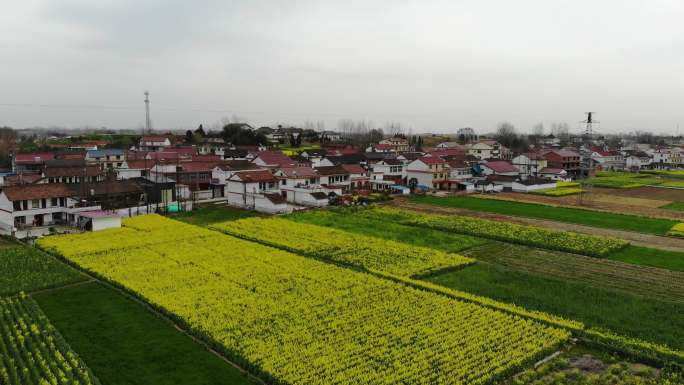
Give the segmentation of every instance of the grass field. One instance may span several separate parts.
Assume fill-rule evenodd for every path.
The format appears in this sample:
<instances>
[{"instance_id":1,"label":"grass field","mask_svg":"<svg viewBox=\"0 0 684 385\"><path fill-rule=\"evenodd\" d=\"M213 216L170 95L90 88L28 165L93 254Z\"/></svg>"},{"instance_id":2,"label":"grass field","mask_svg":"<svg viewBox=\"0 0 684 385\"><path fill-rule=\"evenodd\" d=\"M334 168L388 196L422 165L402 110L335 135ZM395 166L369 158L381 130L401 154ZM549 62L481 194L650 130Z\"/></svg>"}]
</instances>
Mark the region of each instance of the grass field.
<instances>
[{"instance_id":1,"label":"grass field","mask_svg":"<svg viewBox=\"0 0 684 385\"><path fill-rule=\"evenodd\" d=\"M197 207L192 211L179 213L171 216L173 218L188 223L201 226L205 226L214 223L237 219L242 219L256 216L260 216L260 214L253 211L244 210L230 207L225 205L208 205Z\"/></svg>"},{"instance_id":2,"label":"grass field","mask_svg":"<svg viewBox=\"0 0 684 385\"><path fill-rule=\"evenodd\" d=\"M580 283L526 273L502 266L482 262L459 271L448 272L429 278L431 282L451 288L465 291L521 306L531 310L538 310L578 320L588 325L603 327L618 333L643 339L667 344L678 349L684 348L684 305L660 301L616 291L593 287Z\"/></svg>"},{"instance_id":3,"label":"grass field","mask_svg":"<svg viewBox=\"0 0 684 385\"><path fill-rule=\"evenodd\" d=\"M87 278L74 269L51 257L31 247L15 243L9 243L3 240L3 245L0 249L0 296L19 293L21 291L28 292L83 281Z\"/></svg>"},{"instance_id":4,"label":"grass field","mask_svg":"<svg viewBox=\"0 0 684 385\"><path fill-rule=\"evenodd\" d=\"M492 242L485 245L466 250L462 254L473 257L479 260L507 267L516 271L547 277L551 277L589 286L611 290L618 290L622 292L684 305L684 273L658 269L646 268L607 259L599 259L578 255L532 248L524 246Z\"/></svg>"},{"instance_id":5,"label":"grass field","mask_svg":"<svg viewBox=\"0 0 684 385\"><path fill-rule=\"evenodd\" d=\"M662 268L670 270L684 272L684 252L669 251L631 245L605 256L609 259L634 264Z\"/></svg>"},{"instance_id":6,"label":"grass field","mask_svg":"<svg viewBox=\"0 0 684 385\"><path fill-rule=\"evenodd\" d=\"M170 324L155 316L139 304L126 298L116 291L96 282L47 292L33 296L55 326L87 363L104 385L160 385L164 384L189 385L211 385L252 384L239 371L176 330Z\"/></svg>"},{"instance_id":7,"label":"grass field","mask_svg":"<svg viewBox=\"0 0 684 385\"><path fill-rule=\"evenodd\" d=\"M589 210L577 209L537 204L468 197L455 197L441 198L429 196L412 198L412 201L419 203L489 212L506 215L536 218L613 229L660 235L664 235L678 222L673 220L661 219L609 213Z\"/></svg>"}]
</instances>

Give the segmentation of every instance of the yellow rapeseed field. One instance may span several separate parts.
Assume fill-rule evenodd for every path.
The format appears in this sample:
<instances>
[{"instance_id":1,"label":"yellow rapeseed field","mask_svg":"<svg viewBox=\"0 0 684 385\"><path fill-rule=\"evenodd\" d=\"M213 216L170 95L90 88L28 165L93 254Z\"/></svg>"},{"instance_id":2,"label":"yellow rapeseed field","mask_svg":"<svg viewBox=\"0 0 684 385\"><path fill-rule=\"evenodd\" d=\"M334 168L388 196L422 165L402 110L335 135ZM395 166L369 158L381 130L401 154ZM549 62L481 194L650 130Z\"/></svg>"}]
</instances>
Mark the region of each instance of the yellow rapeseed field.
<instances>
[{"instance_id":1,"label":"yellow rapeseed field","mask_svg":"<svg viewBox=\"0 0 684 385\"><path fill-rule=\"evenodd\" d=\"M518 369L522 365L550 351L569 338L568 331L525 318L378 277L155 216L125 222L126 228L108 232L108 238L96 233L74 236L47 237L39 242L42 247L58 253L82 267L124 287L189 327L194 334L216 343L216 347L233 360L264 378L287 384L484 384ZM119 239L129 239L126 245Z\"/></svg>"}]
</instances>

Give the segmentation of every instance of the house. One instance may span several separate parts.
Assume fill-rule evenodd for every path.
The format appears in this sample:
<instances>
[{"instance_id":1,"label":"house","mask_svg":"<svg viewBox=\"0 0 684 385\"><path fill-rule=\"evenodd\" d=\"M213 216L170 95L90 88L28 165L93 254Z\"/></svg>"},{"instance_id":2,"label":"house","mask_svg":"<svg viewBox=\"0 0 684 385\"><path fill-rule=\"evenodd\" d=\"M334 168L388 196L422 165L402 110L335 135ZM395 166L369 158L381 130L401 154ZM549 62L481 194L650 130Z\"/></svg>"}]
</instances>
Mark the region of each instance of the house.
<instances>
[{"instance_id":1,"label":"house","mask_svg":"<svg viewBox=\"0 0 684 385\"><path fill-rule=\"evenodd\" d=\"M268 170L260 169L262 170L253 170L237 171L228 179L226 187L228 203L233 206L255 210L260 212L273 213L280 213L292 211L285 198L281 196L278 178Z\"/></svg>"},{"instance_id":2,"label":"house","mask_svg":"<svg viewBox=\"0 0 684 385\"><path fill-rule=\"evenodd\" d=\"M50 232L49 227L61 225L66 226L73 226L76 222L76 214L81 211L98 210L100 206L82 207L79 200L74 198L75 194L71 188L65 184L52 183L50 184L26 184L4 187L0 193L0 233L20 238L45 235Z\"/></svg>"},{"instance_id":3,"label":"house","mask_svg":"<svg viewBox=\"0 0 684 385\"><path fill-rule=\"evenodd\" d=\"M320 177L320 184L328 189L339 190L345 192L349 190L351 183L351 177L349 172L341 165L337 165L335 166L319 167L315 168Z\"/></svg>"},{"instance_id":4,"label":"house","mask_svg":"<svg viewBox=\"0 0 684 385\"><path fill-rule=\"evenodd\" d=\"M473 185L467 181L473 178L472 169L468 162L463 159L459 160L454 159L447 161L448 166L447 186L445 187L449 190L464 190L468 191L473 189Z\"/></svg>"},{"instance_id":5,"label":"house","mask_svg":"<svg viewBox=\"0 0 684 385\"><path fill-rule=\"evenodd\" d=\"M42 174L43 180L47 183L64 183L68 184L86 182L91 183L103 181L105 177L105 172L101 170L99 166L95 165L84 165L80 166L64 166L60 167L50 166L46 166Z\"/></svg>"},{"instance_id":6,"label":"house","mask_svg":"<svg viewBox=\"0 0 684 385\"><path fill-rule=\"evenodd\" d=\"M471 155L481 160L488 159L502 159L502 146L497 141L493 140L483 140L472 144L468 147L467 152L468 155Z\"/></svg>"},{"instance_id":7,"label":"house","mask_svg":"<svg viewBox=\"0 0 684 385\"><path fill-rule=\"evenodd\" d=\"M609 151L598 148L591 148L591 158L596 161L599 166L601 170L620 171L625 169L625 163L623 155L617 151Z\"/></svg>"},{"instance_id":8,"label":"house","mask_svg":"<svg viewBox=\"0 0 684 385\"><path fill-rule=\"evenodd\" d=\"M547 149L539 151L543 158L547 160L547 167L552 168L560 168L566 170L570 176L578 175L581 171L581 167L580 154L574 151L566 149Z\"/></svg>"},{"instance_id":9,"label":"house","mask_svg":"<svg viewBox=\"0 0 684 385\"><path fill-rule=\"evenodd\" d=\"M487 161L480 164L481 169L483 175L494 175L515 176L519 176L520 172L518 168L513 165L507 161L500 160L496 161Z\"/></svg>"},{"instance_id":10,"label":"house","mask_svg":"<svg viewBox=\"0 0 684 385\"><path fill-rule=\"evenodd\" d=\"M262 151L257 153L255 158L252 161L254 164L262 167L271 168L296 167L296 162L279 151Z\"/></svg>"},{"instance_id":11,"label":"house","mask_svg":"<svg viewBox=\"0 0 684 385\"><path fill-rule=\"evenodd\" d=\"M517 167L521 174L533 176L538 176L539 172L543 169L547 167L548 163L546 159L542 155L538 153L531 152L518 155L512 159L512 164Z\"/></svg>"},{"instance_id":12,"label":"house","mask_svg":"<svg viewBox=\"0 0 684 385\"><path fill-rule=\"evenodd\" d=\"M405 167L403 162L395 158L388 158L380 161L376 163L372 166L372 171L375 173L380 173L385 176L391 176L400 183L404 179L405 175Z\"/></svg>"},{"instance_id":13,"label":"house","mask_svg":"<svg viewBox=\"0 0 684 385\"><path fill-rule=\"evenodd\" d=\"M640 151L636 151L625 157L625 169L631 171L638 171L645 168L650 168L652 163L652 159L647 153Z\"/></svg>"},{"instance_id":14,"label":"house","mask_svg":"<svg viewBox=\"0 0 684 385\"><path fill-rule=\"evenodd\" d=\"M280 186L281 192L286 198L288 202L305 206L314 207L323 207L329 205L328 190L320 186L320 179L317 171L311 168L300 167L298 168L285 168L275 171L274 175L280 179Z\"/></svg>"},{"instance_id":15,"label":"house","mask_svg":"<svg viewBox=\"0 0 684 385\"><path fill-rule=\"evenodd\" d=\"M421 187L431 189L440 189L448 180L448 165L446 161L439 157L423 157L409 163L406 167L406 176L408 185L412 188Z\"/></svg>"},{"instance_id":16,"label":"house","mask_svg":"<svg viewBox=\"0 0 684 385\"><path fill-rule=\"evenodd\" d=\"M397 153L395 152L400 152L409 151L409 143L407 139L399 136L395 136L390 138L384 139L379 142L378 145L389 146L391 151Z\"/></svg>"},{"instance_id":17,"label":"house","mask_svg":"<svg viewBox=\"0 0 684 385\"><path fill-rule=\"evenodd\" d=\"M524 178L526 179L519 178L513 181L511 185L512 191L517 192L528 193L534 191L552 189L557 186L557 181L545 178L534 177Z\"/></svg>"},{"instance_id":18,"label":"house","mask_svg":"<svg viewBox=\"0 0 684 385\"><path fill-rule=\"evenodd\" d=\"M349 165L345 164L341 165L344 170L349 173L350 177L350 187L352 190L359 189L370 189L370 177L368 171L364 169L364 168L357 164L353 164Z\"/></svg>"},{"instance_id":19,"label":"house","mask_svg":"<svg viewBox=\"0 0 684 385\"><path fill-rule=\"evenodd\" d=\"M170 138L166 135L146 135L142 136L139 142L139 149L145 151L158 151L162 150L171 146L171 142Z\"/></svg>"},{"instance_id":20,"label":"house","mask_svg":"<svg viewBox=\"0 0 684 385\"><path fill-rule=\"evenodd\" d=\"M496 183L492 181L487 179L482 179L484 180L479 180L475 181L473 189L475 192L488 193L498 192L502 192L504 188L503 184Z\"/></svg>"},{"instance_id":21,"label":"house","mask_svg":"<svg viewBox=\"0 0 684 385\"><path fill-rule=\"evenodd\" d=\"M55 154L48 152L35 152L33 153L19 153L14 156L12 160L12 170L19 174L25 172L40 172L46 160L51 160L55 159Z\"/></svg>"},{"instance_id":22,"label":"house","mask_svg":"<svg viewBox=\"0 0 684 385\"><path fill-rule=\"evenodd\" d=\"M246 160L233 160L229 161L224 161L219 163L214 166L211 172L211 184L217 186L225 186L228 180L234 173L238 171L257 170L262 168Z\"/></svg>"},{"instance_id":23,"label":"house","mask_svg":"<svg viewBox=\"0 0 684 385\"><path fill-rule=\"evenodd\" d=\"M123 150L119 149L105 149L101 150L90 150L86 152L85 159L87 163L92 164L99 166L103 170L110 169L122 167L125 160L125 155Z\"/></svg>"},{"instance_id":24,"label":"house","mask_svg":"<svg viewBox=\"0 0 684 385\"><path fill-rule=\"evenodd\" d=\"M369 153L389 153L394 152L393 148L390 144L386 144L378 143L380 144L376 144L369 146L371 147L366 148L366 152Z\"/></svg>"},{"instance_id":25,"label":"house","mask_svg":"<svg viewBox=\"0 0 684 385\"><path fill-rule=\"evenodd\" d=\"M78 227L91 231L97 231L112 228L120 228L121 226L122 218L115 211L95 210L90 211L85 211L77 213L77 221Z\"/></svg>"},{"instance_id":26,"label":"house","mask_svg":"<svg viewBox=\"0 0 684 385\"><path fill-rule=\"evenodd\" d=\"M540 170L537 175L538 177L552 180L557 181L569 181L572 179L568 175L567 171L563 169L557 168L549 168L547 167Z\"/></svg>"}]
</instances>

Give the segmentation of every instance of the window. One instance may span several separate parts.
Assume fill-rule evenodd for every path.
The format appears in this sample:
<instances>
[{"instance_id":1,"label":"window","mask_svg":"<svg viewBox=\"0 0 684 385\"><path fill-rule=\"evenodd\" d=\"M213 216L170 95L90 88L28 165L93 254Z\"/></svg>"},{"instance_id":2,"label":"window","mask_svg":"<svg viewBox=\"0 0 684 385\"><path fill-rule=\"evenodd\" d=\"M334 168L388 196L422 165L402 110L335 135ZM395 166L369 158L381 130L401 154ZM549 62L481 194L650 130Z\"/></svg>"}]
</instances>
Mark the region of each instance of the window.
<instances>
[{"instance_id":1,"label":"window","mask_svg":"<svg viewBox=\"0 0 684 385\"><path fill-rule=\"evenodd\" d=\"M41 207L43 208L47 208L47 200L45 199L41 199Z\"/></svg>"},{"instance_id":2,"label":"window","mask_svg":"<svg viewBox=\"0 0 684 385\"><path fill-rule=\"evenodd\" d=\"M14 211L20 211L21 209L21 201L14 201L13 203L13 207Z\"/></svg>"},{"instance_id":3,"label":"window","mask_svg":"<svg viewBox=\"0 0 684 385\"><path fill-rule=\"evenodd\" d=\"M58 199L56 198L51 198L51 206L58 206Z\"/></svg>"},{"instance_id":4,"label":"window","mask_svg":"<svg viewBox=\"0 0 684 385\"><path fill-rule=\"evenodd\" d=\"M287 181L285 180L287 179L283 179L282 181L281 179L281 185L285 186Z\"/></svg>"},{"instance_id":5,"label":"window","mask_svg":"<svg viewBox=\"0 0 684 385\"><path fill-rule=\"evenodd\" d=\"M62 197L63 198L59 198L59 206L61 207L65 207L66 205L66 198Z\"/></svg>"},{"instance_id":6,"label":"window","mask_svg":"<svg viewBox=\"0 0 684 385\"><path fill-rule=\"evenodd\" d=\"M22 209L24 210L28 210L28 201L26 200L21 201L22 203Z\"/></svg>"},{"instance_id":7,"label":"window","mask_svg":"<svg viewBox=\"0 0 684 385\"><path fill-rule=\"evenodd\" d=\"M33 199L31 202L31 208L39 208L39 205L40 203L38 199Z\"/></svg>"}]
</instances>

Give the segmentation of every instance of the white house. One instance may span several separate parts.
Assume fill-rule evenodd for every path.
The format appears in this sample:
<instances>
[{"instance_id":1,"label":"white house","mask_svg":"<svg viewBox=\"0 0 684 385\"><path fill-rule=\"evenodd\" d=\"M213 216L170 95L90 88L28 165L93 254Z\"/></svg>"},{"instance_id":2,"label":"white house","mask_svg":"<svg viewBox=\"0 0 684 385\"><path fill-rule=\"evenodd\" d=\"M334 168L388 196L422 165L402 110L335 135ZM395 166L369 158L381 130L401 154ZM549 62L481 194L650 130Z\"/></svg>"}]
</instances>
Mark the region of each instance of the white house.
<instances>
[{"instance_id":1,"label":"white house","mask_svg":"<svg viewBox=\"0 0 684 385\"><path fill-rule=\"evenodd\" d=\"M344 169L341 165L336 165L338 166L321 167L316 168L317 171L320 177L320 184L325 187L332 188L337 188L345 192L349 190L351 183L351 177L349 172Z\"/></svg>"},{"instance_id":2,"label":"white house","mask_svg":"<svg viewBox=\"0 0 684 385\"><path fill-rule=\"evenodd\" d=\"M521 174L529 175L533 176L537 176L542 169L546 168L548 164L547 160L542 157L541 154L535 153L527 153L525 154L521 154L517 156L512 159L512 165L518 168Z\"/></svg>"},{"instance_id":3,"label":"white house","mask_svg":"<svg viewBox=\"0 0 684 385\"><path fill-rule=\"evenodd\" d=\"M488 159L498 159L502 158L502 146L497 142L493 140L484 140L472 144L468 147L467 154L475 157L481 160Z\"/></svg>"},{"instance_id":4,"label":"white house","mask_svg":"<svg viewBox=\"0 0 684 385\"><path fill-rule=\"evenodd\" d=\"M538 177L552 180L557 181L570 181L571 179L568 174L566 170L558 168L547 168L549 167L539 170Z\"/></svg>"},{"instance_id":5,"label":"white house","mask_svg":"<svg viewBox=\"0 0 684 385\"><path fill-rule=\"evenodd\" d=\"M77 207L78 201L72 197L76 195L67 184L51 183L49 184L27 184L4 187L0 193L0 230L3 234L15 236L21 238L28 236L39 236L49 233L49 227L58 225L67 226L75 226L77 212L99 210L100 206L82 207Z\"/></svg>"},{"instance_id":6,"label":"white house","mask_svg":"<svg viewBox=\"0 0 684 385\"><path fill-rule=\"evenodd\" d=\"M278 180L269 170L246 170L236 172L228 179L226 187L226 192L229 204L238 207L257 210L255 211L270 213L281 213L290 212L292 208L287 203L285 198L281 195Z\"/></svg>"},{"instance_id":7,"label":"white house","mask_svg":"<svg viewBox=\"0 0 684 385\"><path fill-rule=\"evenodd\" d=\"M102 169L121 168L125 160L125 154L123 150L119 149L105 149L101 150L91 150L86 152L85 159L88 164L98 165Z\"/></svg>"},{"instance_id":8,"label":"white house","mask_svg":"<svg viewBox=\"0 0 684 385\"><path fill-rule=\"evenodd\" d=\"M171 146L171 141L167 136L159 135L147 135L140 138L139 149L146 151L159 151L163 149Z\"/></svg>"},{"instance_id":9,"label":"white house","mask_svg":"<svg viewBox=\"0 0 684 385\"><path fill-rule=\"evenodd\" d=\"M413 161L406 166L406 176L408 185L412 187L423 186L433 189L440 189L447 180L449 175L447 162L439 157L423 157Z\"/></svg>"},{"instance_id":10,"label":"white house","mask_svg":"<svg viewBox=\"0 0 684 385\"><path fill-rule=\"evenodd\" d=\"M397 159L384 159L375 163L372 168L372 171L376 173L382 173L383 175L392 176L402 180L406 176L404 163Z\"/></svg>"},{"instance_id":11,"label":"white house","mask_svg":"<svg viewBox=\"0 0 684 385\"><path fill-rule=\"evenodd\" d=\"M517 167L506 161L490 161L480 164L483 175L496 175L517 176L521 174Z\"/></svg>"}]
</instances>

